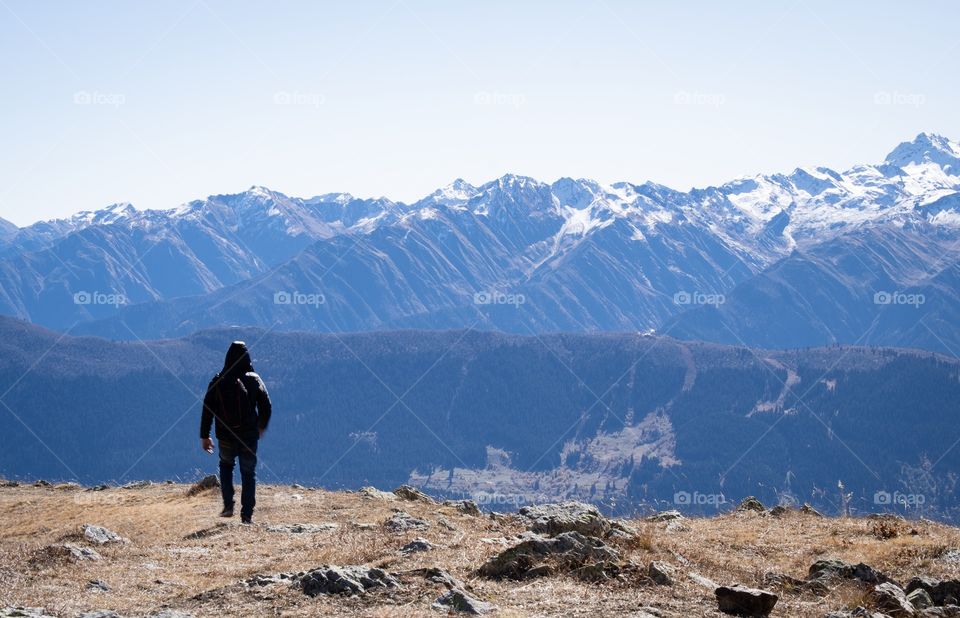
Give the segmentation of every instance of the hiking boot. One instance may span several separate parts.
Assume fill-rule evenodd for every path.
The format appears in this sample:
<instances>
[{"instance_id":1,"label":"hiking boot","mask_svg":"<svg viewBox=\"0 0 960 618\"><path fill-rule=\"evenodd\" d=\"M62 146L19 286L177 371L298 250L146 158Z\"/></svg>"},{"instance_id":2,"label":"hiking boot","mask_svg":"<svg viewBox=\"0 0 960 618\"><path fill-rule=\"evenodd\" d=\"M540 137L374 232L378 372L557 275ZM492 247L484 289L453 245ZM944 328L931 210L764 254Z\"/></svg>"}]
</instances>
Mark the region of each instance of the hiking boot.
<instances>
[{"instance_id":1,"label":"hiking boot","mask_svg":"<svg viewBox=\"0 0 960 618\"><path fill-rule=\"evenodd\" d=\"M248 525L252 525L252 516L241 516L241 523L244 524Z\"/></svg>"},{"instance_id":2,"label":"hiking boot","mask_svg":"<svg viewBox=\"0 0 960 618\"><path fill-rule=\"evenodd\" d=\"M234 513L234 508L232 504L228 506L224 506L223 510L219 514L220 517L228 518L233 517Z\"/></svg>"}]
</instances>

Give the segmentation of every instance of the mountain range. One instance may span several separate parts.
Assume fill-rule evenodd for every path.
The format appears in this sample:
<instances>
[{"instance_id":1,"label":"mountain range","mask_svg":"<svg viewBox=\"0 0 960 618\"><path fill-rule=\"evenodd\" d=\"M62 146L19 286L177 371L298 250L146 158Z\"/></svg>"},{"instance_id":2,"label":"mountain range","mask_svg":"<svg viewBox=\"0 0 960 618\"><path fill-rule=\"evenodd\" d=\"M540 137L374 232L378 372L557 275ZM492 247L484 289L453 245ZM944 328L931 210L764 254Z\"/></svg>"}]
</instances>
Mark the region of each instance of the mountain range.
<instances>
[{"instance_id":1,"label":"mountain range","mask_svg":"<svg viewBox=\"0 0 960 618\"><path fill-rule=\"evenodd\" d=\"M750 494L769 504L811 503L830 514L842 511L840 481L858 513L891 510L957 519L960 507L954 488L960 460L954 410L960 394L960 360L928 352L846 346L770 352L640 334L514 335L463 330L444 332L404 331L352 334L280 333L263 329L221 328L158 341L112 342L99 338L64 336L18 320L0 317L0 383L11 386L1 398L0 431L12 448L0 449L0 474L10 479L67 479L89 484L172 479L191 480L216 469L216 460L199 450L200 403L206 384L222 361L225 342L244 338L273 398L275 413L260 448L259 479L272 483L295 482L350 489L411 483L438 495L472 498L491 508L567 499L588 500L620 513L676 507L688 512L715 512ZM912 496L901 503L887 496Z\"/></svg>"},{"instance_id":2,"label":"mountain range","mask_svg":"<svg viewBox=\"0 0 960 618\"><path fill-rule=\"evenodd\" d=\"M169 210L139 211L127 203L21 228L0 224L0 313L63 331L122 339L173 337L220 325L246 325L290 331L345 332L411 328L496 330L521 334L612 331L655 332L675 337L772 348L818 346L839 343L917 347L949 353L960 348L960 327L956 265L960 249L960 145L941 136L924 133L895 147L881 164L856 166L841 172L819 167L741 178L719 186L682 192L649 182L606 184L567 177L550 184L511 174L476 187L460 179L412 204L336 193L298 199L258 186L239 194L213 196Z\"/></svg>"}]
</instances>

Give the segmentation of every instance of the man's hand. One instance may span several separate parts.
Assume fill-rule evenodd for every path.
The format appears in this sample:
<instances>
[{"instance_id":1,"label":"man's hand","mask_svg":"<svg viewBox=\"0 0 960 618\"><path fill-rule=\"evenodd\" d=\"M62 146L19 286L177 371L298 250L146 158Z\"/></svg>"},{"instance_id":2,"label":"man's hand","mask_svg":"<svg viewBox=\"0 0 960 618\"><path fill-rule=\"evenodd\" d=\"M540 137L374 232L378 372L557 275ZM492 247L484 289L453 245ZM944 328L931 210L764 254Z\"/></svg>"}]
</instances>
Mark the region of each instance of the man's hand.
<instances>
[{"instance_id":1,"label":"man's hand","mask_svg":"<svg viewBox=\"0 0 960 618\"><path fill-rule=\"evenodd\" d=\"M203 450L209 454L212 454L214 451L213 439L209 438L201 438L201 446Z\"/></svg>"}]
</instances>

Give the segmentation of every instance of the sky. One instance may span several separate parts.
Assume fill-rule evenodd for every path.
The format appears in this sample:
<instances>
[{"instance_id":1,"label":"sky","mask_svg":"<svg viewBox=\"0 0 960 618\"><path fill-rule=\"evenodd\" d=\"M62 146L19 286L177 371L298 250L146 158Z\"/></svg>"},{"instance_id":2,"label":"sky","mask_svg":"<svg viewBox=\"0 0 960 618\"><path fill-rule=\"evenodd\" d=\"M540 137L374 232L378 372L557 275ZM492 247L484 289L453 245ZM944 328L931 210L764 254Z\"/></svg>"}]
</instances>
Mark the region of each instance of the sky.
<instances>
[{"instance_id":1,"label":"sky","mask_svg":"<svg viewBox=\"0 0 960 618\"><path fill-rule=\"evenodd\" d=\"M925 130L960 139L960 83L956 77L960 4L953 2L642 2L617 0L466 2L403 0L332 2L231 2L212 0L145 2L0 0L0 216L19 225L127 201L139 208L168 208L212 194L236 193L258 184L302 198L335 191L411 202L460 177L476 185L511 172L550 182L565 176L640 183L650 180L681 190L719 184L739 176L818 164L840 169L859 163L879 163L894 146Z\"/></svg>"}]
</instances>

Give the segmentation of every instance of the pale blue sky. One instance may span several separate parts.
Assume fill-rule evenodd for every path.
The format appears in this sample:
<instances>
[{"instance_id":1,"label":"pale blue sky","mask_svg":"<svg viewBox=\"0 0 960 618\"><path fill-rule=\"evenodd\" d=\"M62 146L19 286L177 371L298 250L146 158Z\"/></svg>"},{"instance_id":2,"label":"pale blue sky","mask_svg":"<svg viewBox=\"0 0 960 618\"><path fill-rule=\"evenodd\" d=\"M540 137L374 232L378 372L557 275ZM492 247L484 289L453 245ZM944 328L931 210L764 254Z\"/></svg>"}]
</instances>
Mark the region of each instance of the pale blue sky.
<instances>
[{"instance_id":1,"label":"pale blue sky","mask_svg":"<svg viewBox=\"0 0 960 618\"><path fill-rule=\"evenodd\" d=\"M606 182L652 180L681 189L719 183L740 175L821 163L839 169L858 162L877 162L898 143L926 130L960 139L957 67L960 6L954 2L813 2L648 3L595 0L576 2L462 2L410 0L252 3L199 0L152 2L47 2L0 0L0 127L0 216L19 224L129 200L140 208L166 208L210 194L241 191L256 183L299 197L335 191L412 201L460 176L476 184L512 171L550 182L562 176L587 177Z\"/></svg>"}]
</instances>

